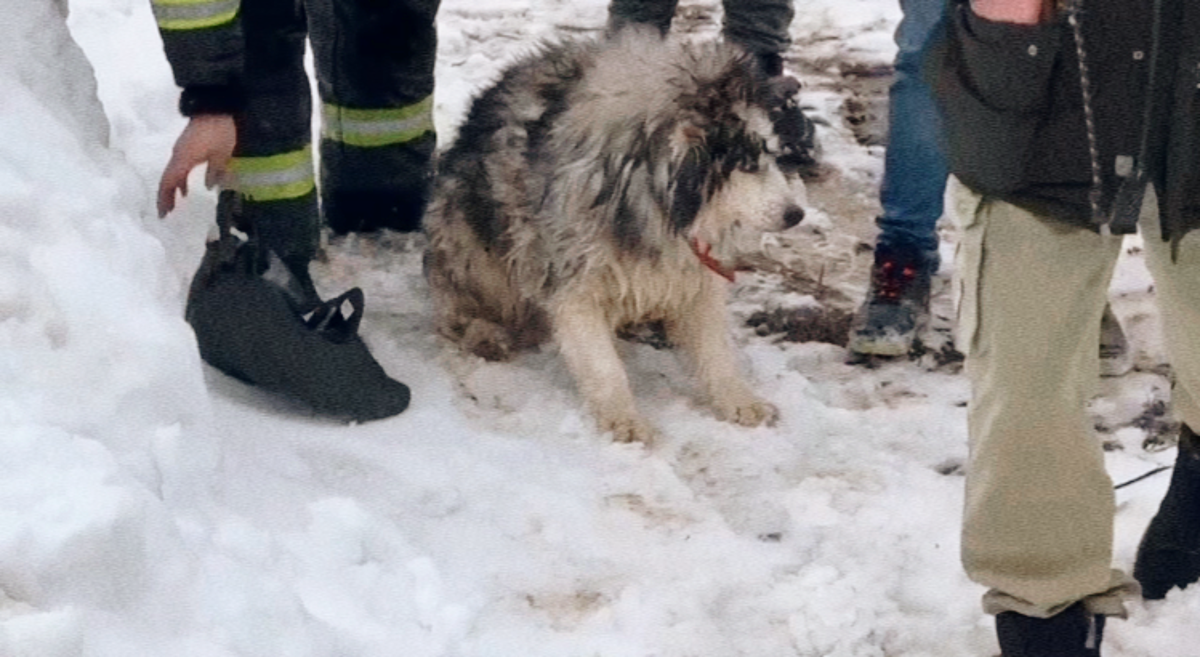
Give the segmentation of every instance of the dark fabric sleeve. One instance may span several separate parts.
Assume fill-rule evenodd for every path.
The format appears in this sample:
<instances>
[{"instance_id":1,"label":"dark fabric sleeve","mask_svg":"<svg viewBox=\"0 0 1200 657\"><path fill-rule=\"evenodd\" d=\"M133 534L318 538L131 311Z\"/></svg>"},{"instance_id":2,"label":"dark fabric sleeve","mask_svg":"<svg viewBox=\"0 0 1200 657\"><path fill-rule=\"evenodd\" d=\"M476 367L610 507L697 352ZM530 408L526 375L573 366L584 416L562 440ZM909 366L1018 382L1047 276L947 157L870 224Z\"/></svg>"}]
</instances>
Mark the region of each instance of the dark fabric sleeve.
<instances>
[{"instance_id":1,"label":"dark fabric sleeve","mask_svg":"<svg viewBox=\"0 0 1200 657\"><path fill-rule=\"evenodd\" d=\"M180 27L163 19L161 11L156 6L156 13L159 17L159 29L165 52L177 85L183 88L178 109L186 116L216 113L235 113L245 106L245 94L242 81L244 66L244 38L239 13L229 20L219 24L196 27Z\"/></svg>"},{"instance_id":2,"label":"dark fabric sleeve","mask_svg":"<svg viewBox=\"0 0 1200 657\"><path fill-rule=\"evenodd\" d=\"M180 97L179 110L182 115L189 117L205 114L234 114L244 109L246 105L245 95L240 85L236 84L226 85L192 85L184 87Z\"/></svg>"},{"instance_id":3,"label":"dark fabric sleeve","mask_svg":"<svg viewBox=\"0 0 1200 657\"><path fill-rule=\"evenodd\" d=\"M1025 26L992 22L978 17L964 0L953 7L944 40L931 54L930 67L931 83L945 119L945 147L951 172L970 187L982 193L1007 194L1026 185L1025 170L1046 107L1062 39L1062 27L1057 24Z\"/></svg>"}]
</instances>

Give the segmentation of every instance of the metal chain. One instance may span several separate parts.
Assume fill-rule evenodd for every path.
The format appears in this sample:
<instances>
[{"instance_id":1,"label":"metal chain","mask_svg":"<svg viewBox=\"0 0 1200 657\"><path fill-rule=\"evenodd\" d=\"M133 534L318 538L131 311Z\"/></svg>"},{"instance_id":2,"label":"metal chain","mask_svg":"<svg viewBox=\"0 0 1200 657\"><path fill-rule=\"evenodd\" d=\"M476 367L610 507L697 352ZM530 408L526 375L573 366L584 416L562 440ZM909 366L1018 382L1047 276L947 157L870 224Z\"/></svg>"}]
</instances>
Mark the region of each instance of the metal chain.
<instances>
[{"instance_id":1,"label":"metal chain","mask_svg":"<svg viewBox=\"0 0 1200 657\"><path fill-rule=\"evenodd\" d=\"M1063 7L1073 34L1077 55L1083 106L1091 168L1091 188L1088 192L1093 221L1099 224L1102 234L1109 234L1110 226L1102 207L1103 182L1102 169L1094 111L1094 106L1088 60L1082 28L1083 0L1066 0Z\"/></svg>"}]
</instances>

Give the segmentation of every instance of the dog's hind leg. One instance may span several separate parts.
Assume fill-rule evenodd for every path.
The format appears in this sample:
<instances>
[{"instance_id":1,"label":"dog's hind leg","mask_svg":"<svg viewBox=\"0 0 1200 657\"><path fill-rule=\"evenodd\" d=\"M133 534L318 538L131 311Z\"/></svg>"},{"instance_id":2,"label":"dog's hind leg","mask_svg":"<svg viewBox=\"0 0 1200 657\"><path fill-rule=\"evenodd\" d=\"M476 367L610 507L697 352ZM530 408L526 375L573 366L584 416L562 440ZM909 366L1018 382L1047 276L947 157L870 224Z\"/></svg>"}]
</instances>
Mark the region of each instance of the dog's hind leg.
<instances>
[{"instance_id":1,"label":"dog's hind leg","mask_svg":"<svg viewBox=\"0 0 1200 657\"><path fill-rule=\"evenodd\" d=\"M689 360L708 400L718 418L745 426L772 425L778 419L779 411L775 406L754 394L738 370L734 352L730 344L727 328L727 314L724 289L719 282L706 283L701 294L697 295L695 304L681 309L680 313L667 323L668 337L682 350Z\"/></svg>"},{"instance_id":2,"label":"dog's hind leg","mask_svg":"<svg viewBox=\"0 0 1200 657\"><path fill-rule=\"evenodd\" d=\"M508 361L517 351L535 347L543 341L547 332L544 312L521 297L502 265L472 238L447 245L448 239L443 237L426 254L426 272L435 311L435 322L439 333L457 343L464 350L491 361Z\"/></svg>"},{"instance_id":3,"label":"dog's hind leg","mask_svg":"<svg viewBox=\"0 0 1200 657\"><path fill-rule=\"evenodd\" d=\"M593 300L585 300L561 304L556 308L553 317L554 334L560 350L583 396L595 416L602 431L611 431L615 441L652 443L656 433L637 411L630 387L627 373L616 349L611 325Z\"/></svg>"}]
</instances>

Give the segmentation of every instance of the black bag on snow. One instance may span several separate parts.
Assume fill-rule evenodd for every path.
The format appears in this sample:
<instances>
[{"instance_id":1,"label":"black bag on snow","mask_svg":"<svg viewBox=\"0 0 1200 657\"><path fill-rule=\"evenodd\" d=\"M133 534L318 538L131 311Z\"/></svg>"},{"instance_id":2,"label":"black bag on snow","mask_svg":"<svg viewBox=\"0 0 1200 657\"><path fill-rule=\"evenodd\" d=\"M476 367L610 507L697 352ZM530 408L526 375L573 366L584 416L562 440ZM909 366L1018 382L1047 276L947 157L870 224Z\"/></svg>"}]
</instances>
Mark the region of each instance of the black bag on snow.
<instances>
[{"instance_id":1,"label":"black bag on snow","mask_svg":"<svg viewBox=\"0 0 1200 657\"><path fill-rule=\"evenodd\" d=\"M202 359L222 372L251 384L299 400L320 414L362 422L389 417L406 410L410 400L410 388L389 377L370 353L357 331L362 316L364 295L358 287L324 303L316 295L305 267L300 272L288 267L252 235L245 241L231 232L236 203L230 194L218 207L219 240L210 244L190 287L185 316L195 333ZM352 309L347 315L342 309L348 305Z\"/></svg>"}]
</instances>

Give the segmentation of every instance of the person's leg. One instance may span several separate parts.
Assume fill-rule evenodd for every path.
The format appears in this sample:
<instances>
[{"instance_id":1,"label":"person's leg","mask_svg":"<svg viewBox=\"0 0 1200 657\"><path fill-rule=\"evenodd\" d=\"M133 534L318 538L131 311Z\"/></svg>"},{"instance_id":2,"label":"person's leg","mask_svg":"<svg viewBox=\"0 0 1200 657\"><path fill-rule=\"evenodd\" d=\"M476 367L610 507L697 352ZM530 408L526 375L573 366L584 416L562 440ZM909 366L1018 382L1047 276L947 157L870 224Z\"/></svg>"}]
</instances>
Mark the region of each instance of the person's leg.
<instances>
[{"instance_id":1,"label":"person's leg","mask_svg":"<svg viewBox=\"0 0 1200 657\"><path fill-rule=\"evenodd\" d=\"M955 214L963 224L956 259L956 284L960 293L958 343L967 353L966 369L973 391L968 417L970 444L963 527L962 561L971 579L990 588L984 603L990 614L1010 612L1036 619L1049 619L1083 601L1090 614L1122 614L1121 597L1128 580L1111 568L1114 498L1101 447L1088 422L1085 407L1094 390L1098 367L1096 344L1108 286L1122 240L1070 227L997 200L984 199L955 183ZM1005 616L1004 629L1010 631L1014 616Z\"/></svg>"},{"instance_id":2,"label":"person's leg","mask_svg":"<svg viewBox=\"0 0 1200 657\"><path fill-rule=\"evenodd\" d=\"M303 11L291 0L270 0L243 5L242 20L246 45L244 84L248 98L245 111L235 116L237 143L230 167L233 188L240 197L238 211L232 214L239 228L255 235L264 248L275 253L302 283L307 297L302 304L314 305L318 300L308 276L308 265L319 245L319 219L311 145L311 92L303 63L305 34ZM223 193L219 212L229 212L225 205L234 202L231 193Z\"/></svg>"},{"instance_id":3,"label":"person's leg","mask_svg":"<svg viewBox=\"0 0 1200 657\"><path fill-rule=\"evenodd\" d=\"M1180 243L1176 254L1172 255L1170 243L1162 241L1157 212L1149 211L1152 202L1157 208L1157 197L1151 190L1147 195L1147 211L1143 213L1139 227L1143 235L1148 267L1155 280L1155 291L1161 315L1162 327L1174 381L1172 389L1172 406L1176 417L1196 430L1200 430L1200 233L1194 231L1186 235Z\"/></svg>"},{"instance_id":4,"label":"person's leg","mask_svg":"<svg viewBox=\"0 0 1200 657\"><path fill-rule=\"evenodd\" d=\"M1172 405L1175 416L1183 423L1176 462L1170 486L1155 517L1148 528L1139 549L1134 575L1142 585L1144 596L1151 599L1162 598L1173 586L1185 587L1200 579L1200 438L1195 434L1200 428L1200 234L1193 232L1180 241L1177 255L1172 257L1170 244L1161 240L1157 213L1147 213L1142 216L1140 227L1146 248L1148 266L1153 275L1164 336L1173 374Z\"/></svg>"},{"instance_id":5,"label":"person's leg","mask_svg":"<svg viewBox=\"0 0 1200 657\"><path fill-rule=\"evenodd\" d=\"M928 313L931 279L939 265L937 223L942 214L948 167L940 146L940 118L932 93L922 74L922 67L937 32L941 27L945 10L945 0L901 0L903 17L894 37L898 48L893 82L890 88L888 138L880 197L883 213L876 221L880 228L868 292L853 321L848 342L849 352L861 355L898 356L908 354L918 329Z\"/></svg>"},{"instance_id":6,"label":"person's leg","mask_svg":"<svg viewBox=\"0 0 1200 657\"><path fill-rule=\"evenodd\" d=\"M790 26L794 16L793 0L724 0L723 36L726 41L737 45L753 55L761 72L766 76L771 96L771 119L779 139L778 163L786 171L806 174L815 171L818 165L819 149L813 122L804 113L799 104L800 82L784 69L783 56L791 45Z\"/></svg>"},{"instance_id":7,"label":"person's leg","mask_svg":"<svg viewBox=\"0 0 1200 657\"><path fill-rule=\"evenodd\" d=\"M437 142L433 123L433 93L437 40L435 20L440 0L400 0L373 2L366 0L307 0L319 93L322 101L321 196L326 223L336 232L389 228L405 231L419 230L429 191L432 155Z\"/></svg>"},{"instance_id":8,"label":"person's leg","mask_svg":"<svg viewBox=\"0 0 1200 657\"><path fill-rule=\"evenodd\" d=\"M790 28L794 15L793 0L723 0L724 15L722 31L726 39L765 59L765 71L768 76L783 75L781 56L791 45Z\"/></svg>"},{"instance_id":9,"label":"person's leg","mask_svg":"<svg viewBox=\"0 0 1200 657\"><path fill-rule=\"evenodd\" d=\"M941 118L931 91L921 71L944 20L945 0L901 0L903 16L895 35L897 48L894 79L889 91L889 130L880 200L883 212L877 219L879 230L869 290L853 321L847 349L857 355L902 356L909 352L923 319L928 315L931 279L940 266L936 226L943 213L948 166L941 145ZM1132 367L1125 336L1111 308L1102 315L1100 341L1101 375L1120 376Z\"/></svg>"},{"instance_id":10,"label":"person's leg","mask_svg":"<svg viewBox=\"0 0 1200 657\"><path fill-rule=\"evenodd\" d=\"M408 387L388 377L355 332L362 312L362 293L356 289L326 303L319 298L308 271L319 244L320 227L311 148L311 90L304 66L305 20L303 10L295 0L262 0L242 5L246 45L245 82L248 97L245 111L235 116L238 140L231 166L232 186L222 191L218 203L218 224L239 228L251 237L244 244L226 228L220 241L210 244L190 288L185 316L195 332L202 359L227 374L303 402L319 413L365 422L402 412L411 401ZM343 309L347 304L354 309L348 317Z\"/></svg>"},{"instance_id":11,"label":"person's leg","mask_svg":"<svg viewBox=\"0 0 1200 657\"><path fill-rule=\"evenodd\" d=\"M889 93L889 130L883 181L880 194L883 213L878 222L880 229L878 244L894 249L910 249L924 254L932 271L936 271L938 242L936 225L943 212L943 200L948 172L945 158L940 145L940 118L931 90L922 75L922 68L935 34L940 28L945 10L945 0L901 0L903 17L895 35L898 51L895 63L895 75Z\"/></svg>"},{"instance_id":12,"label":"person's leg","mask_svg":"<svg viewBox=\"0 0 1200 657\"><path fill-rule=\"evenodd\" d=\"M668 32L679 0L611 0L609 7L608 29L610 33L615 33L629 24L642 24L654 26L665 36Z\"/></svg>"}]
</instances>

